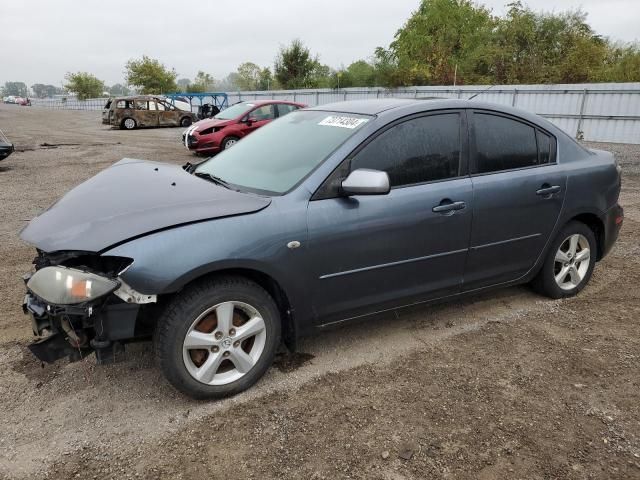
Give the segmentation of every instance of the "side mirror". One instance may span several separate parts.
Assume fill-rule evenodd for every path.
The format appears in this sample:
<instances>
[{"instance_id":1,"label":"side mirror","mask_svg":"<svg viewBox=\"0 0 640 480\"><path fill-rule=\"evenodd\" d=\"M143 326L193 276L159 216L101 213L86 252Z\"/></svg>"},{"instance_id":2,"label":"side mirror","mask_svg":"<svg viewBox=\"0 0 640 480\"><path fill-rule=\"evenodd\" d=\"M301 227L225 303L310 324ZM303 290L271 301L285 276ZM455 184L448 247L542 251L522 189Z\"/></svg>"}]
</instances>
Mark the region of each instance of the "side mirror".
<instances>
[{"instance_id":1,"label":"side mirror","mask_svg":"<svg viewBox=\"0 0 640 480\"><path fill-rule=\"evenodd\" d=\"M351 172L345 180L341 183L343 193L347 195L381 195L388 194L390 190L390 184L388 174L382 171L370 169L358 169Z\"/></svg>"}]
</instances>

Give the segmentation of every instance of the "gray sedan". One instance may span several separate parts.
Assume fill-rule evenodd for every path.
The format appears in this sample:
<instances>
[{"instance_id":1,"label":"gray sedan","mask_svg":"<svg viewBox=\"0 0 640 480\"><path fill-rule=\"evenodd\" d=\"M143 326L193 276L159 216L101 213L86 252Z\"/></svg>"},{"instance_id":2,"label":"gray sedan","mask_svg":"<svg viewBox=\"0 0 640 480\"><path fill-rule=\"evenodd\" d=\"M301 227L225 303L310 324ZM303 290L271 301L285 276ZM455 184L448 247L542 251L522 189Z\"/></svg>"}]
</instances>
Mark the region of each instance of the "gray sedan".
<instances>
[{"instance_id":1,"label":"gray sedan","mask_svg":"<svg viewBox=\"0 0 640 480\"><path fill-rule=\"evenodd\" d=\"M282 343L293 350L298 338L335 324L410 305L461 296L493 288L526 283L550 298L573 297L585 287L596 264L612 249L624 217L618 202L622 175L611 153L584 148L548 121L520 110L472 101L384 99L338 103L294 112L264 127L230 149L197 165L178 166L126 158L75 188L31 222L21 233L22 239L36 247L35 271L26 275L25 311L31 315L34 334L42 337L29 348L45 362L95 352L99 363L109 362L128 341L152 338L160 367L173 386L195 398L209 398L235 394L251 386L265 373Z\"/></svg>"}]
</instances>

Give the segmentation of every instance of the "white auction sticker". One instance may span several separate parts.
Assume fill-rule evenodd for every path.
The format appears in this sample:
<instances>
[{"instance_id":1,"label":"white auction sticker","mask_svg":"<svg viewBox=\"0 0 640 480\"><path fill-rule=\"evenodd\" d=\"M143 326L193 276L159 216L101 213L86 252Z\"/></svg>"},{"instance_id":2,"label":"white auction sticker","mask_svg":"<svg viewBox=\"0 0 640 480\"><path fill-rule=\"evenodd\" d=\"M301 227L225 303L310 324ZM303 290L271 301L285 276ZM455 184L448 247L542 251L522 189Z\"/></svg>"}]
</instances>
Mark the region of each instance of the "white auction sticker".
<instances>
[{"instance_id":1,"label":"white auction sticker","mask_svg":"<svg viewBox=\"0 0 640 480\"><path fill-rule=\"evenodd\" d=\"M326 126L331 126L352 129L356 128L362 124L367 122L367 119L351 117L341 116L337 116L333 115L327 117L317 124L319 125Z\"/></svg>"}]
</instances>

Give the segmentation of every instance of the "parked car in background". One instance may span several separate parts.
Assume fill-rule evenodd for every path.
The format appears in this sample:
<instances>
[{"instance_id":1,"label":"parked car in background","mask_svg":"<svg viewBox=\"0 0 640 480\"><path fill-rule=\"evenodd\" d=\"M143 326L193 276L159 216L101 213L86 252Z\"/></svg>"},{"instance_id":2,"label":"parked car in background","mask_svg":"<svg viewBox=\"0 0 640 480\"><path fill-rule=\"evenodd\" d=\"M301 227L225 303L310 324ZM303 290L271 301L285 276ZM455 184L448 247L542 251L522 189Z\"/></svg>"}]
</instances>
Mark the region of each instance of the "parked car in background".
<instances>
[{"instance_id":1,"label":"parked car in background","mask_svg":"<svg viewBox=\"0 0 640 480\"><path fill-rule=\"evenodd\" d=\"M110 98L105 105L102 114L102 123L129 130L144 127L174 127L178 126L187 127L197 118L192 112L180 109L160 97L154 96L142 95L140 96L131 96Z\"/></svg>"},{"instance_id":2,"label":"parked car in background","mask_svg":"<svg viewBox=\"0 0 640 480\"><path fill-rule=\"evenodd\" d=\"M162 96L158 98L163 100L167 103L173 105L177 108L181 110L188 111L192 111L192 107L189 101L186 97L179 97L171 98Z\"/></svg>"},{"instance_id":3,"label":"parked car in background","mask_svg":"<svg viewBox=\"0 0 640 480\"><path fill-rule=\"evenodd\" d=\"M465 100L380 99L329 104L290 113L194 168L126 158L78 186L29 223L20 237L37 249L34 272L26 276L25 312L31 313L34 333L42 339L29 347L43 361L70 355L76 359L94 350L100 362L109 361L118 343L153 336L159 366L175 388L200 399L235 394L254 384L269 367L282 340L293 350L297 339L328 326L407 306L531 282L537 291L551 298L573 297L585 287L596 265L613 248L624 218L618 202L622 173L611 153L585 148L544 118L517 109ZM237 108L230 121L253 109L249 104Z\"/></svg>"},{"instance_id":4,"label":"parked car in background","mask_svg":"<svg viewBox=\"0 0 640 480\"><path fill-rule=\"evenodd\" d=\"M28 97L26 98L21 97L17 97L15 101L15 103L21 106L31 106L31 101Z\"/></svg>"},{"instance_id":5,"label":"parked car in background","mask_svg":"<svg viewBox=\"0 0 640 480\"><path fill-rule=\"evenodd\" d=\"M0 161L6 158L13 153L14 149L13 145L7 138L4 133L0 129Z\"/></svg>"},{"instance_id":6,"label":"parked car in background","mask_svg":"<svg viewBox=\"0 0 640 480\"><path fill-rule=\"evenodd\" d=\"M243 137L276 119L306 106L300 103L285 101L270 100L266 101L250 101L238 103L218 113L212 118L199 121L184 132L182 136L182 141L186 148L198 154L213 154L231 147Z\"/></svg>"},{"instance_id":7,"label":"parked car in background","mask_svg":"<svg viewBox=\"0 0 640 480\"><path fill-rule=\"evenodd\" d=\"M3 103L10 104L15 104L16 102L16 97L14 96L7 96L3 97Z\"/></svg>"}]
</instances>

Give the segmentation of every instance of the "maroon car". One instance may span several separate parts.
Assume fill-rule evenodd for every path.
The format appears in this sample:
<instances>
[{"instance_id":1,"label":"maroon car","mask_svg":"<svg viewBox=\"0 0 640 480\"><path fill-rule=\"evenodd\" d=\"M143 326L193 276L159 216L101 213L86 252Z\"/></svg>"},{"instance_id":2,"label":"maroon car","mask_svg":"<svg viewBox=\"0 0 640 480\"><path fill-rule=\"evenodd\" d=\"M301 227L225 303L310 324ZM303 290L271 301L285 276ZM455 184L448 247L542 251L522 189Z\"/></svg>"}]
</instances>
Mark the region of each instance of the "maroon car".
<instances>
[{"instance_id":1,"label":"maroon car","mask_svg":"<svg viewBox=\"0 0 640 480\"><path fill-rule=\"evenodd\" d=\"M196 153L210 154L215 153L230 147L246 135L275 119L298 109L306 107L306 105L294 102L273 100L265 101L248 101L238 103L220 112L212 118L199 121L183 132L182 140L186 148Z\"/></svg>"}]
</instances>

